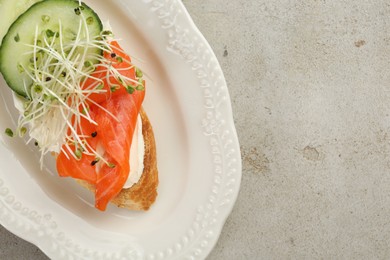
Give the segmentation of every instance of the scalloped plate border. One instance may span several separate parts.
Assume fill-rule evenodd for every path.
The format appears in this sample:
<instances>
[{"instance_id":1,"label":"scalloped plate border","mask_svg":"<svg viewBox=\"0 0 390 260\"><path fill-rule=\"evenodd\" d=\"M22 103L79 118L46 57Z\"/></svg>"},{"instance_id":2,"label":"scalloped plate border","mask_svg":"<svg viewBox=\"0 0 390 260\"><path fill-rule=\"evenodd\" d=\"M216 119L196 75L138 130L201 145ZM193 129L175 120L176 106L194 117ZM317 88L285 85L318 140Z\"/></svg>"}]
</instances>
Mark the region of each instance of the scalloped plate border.
<instances>
[{"instance_id":1,"label":"scalloped plate border","mask_svg":"<svg viewBox=\"0 0 390 260\"><path fill-rule=\"evenodd\" d=\"M2 225L15 234L35 244L43 250L49 257L65 259L82 259L86 258L103 259L183 259L201 259L206 258L216 244L225 222L233 207L238 195L241 179L241 158L237 136L233 121L229 95L225 79L217 59L208 43L194 24L182 2L178 0L154 0L152 1L143 1L158 18L161 23L161 29L165 31L169 41L168 50L178 55L189 65L199 81L199 86L204 98L205 115L202 121L202 128L204 133L209 139L210 146L213 156L214 172L212 188L209 192L207 203L198 207L194 222L176 243L172 245L165 250L157 252L144 252L138 246L126 246L119 252L101 251L97 252L87 248L82 248L71 240L64 232L58 229L57 224L50 214L43 214L23 206L15 195L11 193L4 180L0 178L0 220ZM179 17L182 21L180 25L175 22ZM126 4L126 0L116 0L122 4Z\"/></svg>"}]
</instances>

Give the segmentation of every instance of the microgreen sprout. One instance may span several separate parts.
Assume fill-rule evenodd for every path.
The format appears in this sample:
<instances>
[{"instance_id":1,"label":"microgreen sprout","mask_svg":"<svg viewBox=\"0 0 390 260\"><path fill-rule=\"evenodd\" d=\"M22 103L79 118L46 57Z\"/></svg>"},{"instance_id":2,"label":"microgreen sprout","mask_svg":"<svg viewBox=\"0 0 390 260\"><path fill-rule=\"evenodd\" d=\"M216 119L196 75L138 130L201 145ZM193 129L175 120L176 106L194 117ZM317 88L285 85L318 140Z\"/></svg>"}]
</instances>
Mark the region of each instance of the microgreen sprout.
<instances>
[{"instance_id":1,"label":"microgreen sprout","mask_svg":"<svg viewBox=\"0 0 390 260\"><path fill-rule=\"evenodd\" d=\"M107 166L111 168L115 168L117 166L113 163L109 163L111 162L107 163Z\"/></svg>"},{"instance_id":2,"label":"microgreen sprout","mask_svg":"<svg viewBox=\"0 0 390 260\"><path fill-rule=\"evenodd\" d=\"M82 151L80 149L76 149L75 151L75 155L77 159L81 159L82 157Z\"/></svg>"},{"instance_id":3,"label":"microgreen sprout","mask_svg":"<svg viewBox=\"0 0 390 260\"><path fill-rule=\"evenodd\" d=\"M13 129L7 128L5 130L5 134L10 137L13 137L14 135L13 131L11 130Z\"/></svg>"},{"instance_id":4,"label":"microgreen sprout","mask_svg":"<svg viewBox=\"0 0 390 260\"><path fill-rule=\"evenodd\" d=\"M117 89L117 87L118 86L114 85L110 87L110 89L112 93L116 91Z\"/></svg>"},{"instance_id":5,"label":"microgreen sprout","mask_svg":"<svg viewBox=\"0 0 390 260\"><path fill-rule=\"evenodd\" d=\"M136 77L138 78L142 78L143 77L143 73L137 66L136 69Z\"/></svg>"},{"instance_id":6,"label":"microgreen sprout","mask_svg":"<svg viewBox=\"0 0 390 260\"><path fill-rule=\"evenodd\" d=\"M32 141L38 146L41 152L41 164L44 155L51 151L64 152L66 156L80 160L84 154L98 158L105 163L110 167L115 167L115 165L106 161L102 155L88 143L87 139L96 137L97 133L84 132L81 122L86 119L90 124L97 124L93 119L88 108L92 105L96 106L105 112L115 120L119 120L113 114L94 101L90 96L94 94L110 93L115 91L124 86L131 95L135 90L143 90L142 71L134 67L131 62L115 54L113 58L130 65L126 68L113 68L112 61L95 51L117 53L118 50L109 44L113 33L107 30L94 37L90 36L88 25L92 22L90 17L85 18L81 6L73 11L80 17L78 30L72 33L72 38L68 37L69 32L62 27L61 20L55 32L49 29L43 30L36 26L34 41L29 52L23 54L31 56L30 63L25 65L17 64L18 72L25 73L34 83L30 86L25 86L27 97L24 104L24 111L20 116L18 124L19 134L24 135L28 130L30 138L28 142ZM135 68L136 79L121 75L121 70L126 70ZM105 80L96 77L91 73L98 68L105 74ZM91 79L95 84L85 85L86 79ZM49 21L50 17L42 15L42 21ZM9 135L14 134L10 129L5 131ZM108 84L109 88L104 88L104 84ZM118 81L112 82L112 78Z\"/></svg>"},{"instance_id":7,"label":"microgreen sprout","mask_svg":"<svg viewBox=\"0 0 390 260\"><path fill-rule=\"evenodd\" d=\"M85 119L92 123L96 124L89 114L86 104L91 94L104 92L107 90L84 88L83 83L87 77L98 81L102 80L93 77L89 72L96 65L91 61L104 62L104 58L92 50L107 48L108 43L104 41L99 41L89 36L88 27L85 20L81 19L78 31L74 40L65 42L60 20L58 33L47 29L43 35L37 25L35 32L34 42L31 46L31 51L24 55L31 55L31 63L25 67L18 63L18 70L26 73L34 82L31 87L25 86L28 96L24 105L24 111L21 115L18 122L19 128L24 132L29 129L30 141L35 139L40 148L42 156L53 149L58 151L63 150L67 154L79 159L81 153L97 155L96 151L87 145L81 125L81 120ZM76 144L77 150L63 149L62 144L68 149L72 145ZM58 38L52 37L58 34Z\"/></svg>"},{"instance_id":8,"label":"microgreen sprout","mask_svg":"<svg viewBox=\"0 0 390 260\"><path fill-rule=\"evenodd\" d=\"M19 135L22 137L26 134L27 130L27 128L25 127L21 127L19 130Z\"/></svg>"},{"instance_id":9,"label":"microgreen sprout","mask_svg":"<svg viewBox=\"0 0 390 260\"><path fill-rule=\"evenodd\" d=\"M129 94L133 94L135 90L134 87L130 86L126 86L128 87L126 89Z\"/></svg>"},{"instance_id":10,"label":"microgreen sprout","mask_svg":"<svg viewBox=\"0 0 390 260\"><path fill-rule=\"evenodd\" d=\"M145 89L143 85L141 84L137 86L136 89L136 90L140 91L143 91Z\"/></svg>"}]
</instances>

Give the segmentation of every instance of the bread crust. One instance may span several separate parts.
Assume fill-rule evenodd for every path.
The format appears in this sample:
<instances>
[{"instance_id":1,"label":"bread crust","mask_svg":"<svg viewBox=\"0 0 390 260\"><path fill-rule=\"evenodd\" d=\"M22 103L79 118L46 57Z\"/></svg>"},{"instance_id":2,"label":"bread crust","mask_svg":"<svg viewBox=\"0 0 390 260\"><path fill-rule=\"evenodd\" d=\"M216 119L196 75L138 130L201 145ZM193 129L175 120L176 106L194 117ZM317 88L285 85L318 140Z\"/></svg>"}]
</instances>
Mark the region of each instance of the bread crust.
<instances>
[{"instance_id":1,"label":"bread crust","mask_svg":"<svg viewBox=\"0 0 390 260\"><path fill-rule=\"evenodd\" d=\"M155 201L157 196L157 189L159 181L158 174L156 149L155 140L152 126L143 108L141 108L140 113L142 121L142 132L144 139L145 146L144 161L144 169L139 181L130 188L124 189L111 201L111 203L121 208L125 208L131 210L137 210L144 211L148 210ZM93 192L95 192L95 186L85 181L77 180L79 184Z\"/></svg>"}]
</instances>

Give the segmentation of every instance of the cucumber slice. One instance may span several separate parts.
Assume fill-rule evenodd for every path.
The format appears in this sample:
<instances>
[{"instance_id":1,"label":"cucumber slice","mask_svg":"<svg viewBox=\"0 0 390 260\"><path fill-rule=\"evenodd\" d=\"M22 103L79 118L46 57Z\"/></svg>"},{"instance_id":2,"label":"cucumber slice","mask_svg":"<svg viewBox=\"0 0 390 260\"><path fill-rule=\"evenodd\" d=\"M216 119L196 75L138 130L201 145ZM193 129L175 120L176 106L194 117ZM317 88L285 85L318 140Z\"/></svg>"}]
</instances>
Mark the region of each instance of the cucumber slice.
<instances>
[{"instance_id":1,"label":"cucumber slice","mask_svg":"<svg viewBox=\"0 0 390 260\"><path fill-rule=\"evenodd\" d=\"M19 1L11 0L0 0L0 41L1 41L7 32L12 23L23 13L31 6L35 3L40 1L42 0L17 0Z\"/></svg>"},{"instance_id":2,"label":"cucumber slice","mask_svg":"<svg viewBox=\"0 0 390 260\"><path fill-rule=\"evenodd\" d=\"M78 0L46 0L33 5L25 12L12 24L4 38L0 47L0 70L9 87L22 96L29 98L33 86L35 81L42 81L45 71L41 72L42 67L50 72L56 78L60 76L61 71L56 71L57 67L58 59L62 59L72 62L76 62L81 55L90 64L97 64L103 52L100 47L92 44L86 44L85 47L79 47L80 43L89 42L100 37L102 30L102 23L98 16L93 10L83 3L80 5ZM62 56L57 59L51 54L50 49L54 51ZM77 48L73 48L75 40L79 44Z\"/></svg>"}]
</instances>

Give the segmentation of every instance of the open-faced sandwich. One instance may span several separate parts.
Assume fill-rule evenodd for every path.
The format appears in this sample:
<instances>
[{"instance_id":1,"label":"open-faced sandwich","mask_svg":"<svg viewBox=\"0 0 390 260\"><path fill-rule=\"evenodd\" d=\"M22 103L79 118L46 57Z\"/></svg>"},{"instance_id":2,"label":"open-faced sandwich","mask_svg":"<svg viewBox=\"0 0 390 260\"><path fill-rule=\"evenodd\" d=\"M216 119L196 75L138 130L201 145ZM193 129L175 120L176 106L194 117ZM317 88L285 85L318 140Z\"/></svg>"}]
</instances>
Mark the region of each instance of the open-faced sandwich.
<instances>
[{"instance_id":1,"label":"open-faced sandwich","mask_svg":"<svg viewBox=\"0 0 390 260\"><path fill-rule=\"evenodd\" d=\"M115 39L108 25L104 26L96 13L83 2L71 0L17 1L3 1L3 7L10 9L9 15L4 17L1 26L7 26L0 48L0 70L9 87L13 90L15 105L20 112L17 129L6 129L7 134L28 135L27 142L35 142L43 156L50 153L55 155L58 174L63 177L71 177L95 194L95 208L104 211L110 202L120 207L136 210L148 210L157 197L158 177L155 142L151 124L142 106L145 95L145 82L143 72L132 63L131 59L123 50Z\"/></svg>"}]
</instances>

